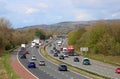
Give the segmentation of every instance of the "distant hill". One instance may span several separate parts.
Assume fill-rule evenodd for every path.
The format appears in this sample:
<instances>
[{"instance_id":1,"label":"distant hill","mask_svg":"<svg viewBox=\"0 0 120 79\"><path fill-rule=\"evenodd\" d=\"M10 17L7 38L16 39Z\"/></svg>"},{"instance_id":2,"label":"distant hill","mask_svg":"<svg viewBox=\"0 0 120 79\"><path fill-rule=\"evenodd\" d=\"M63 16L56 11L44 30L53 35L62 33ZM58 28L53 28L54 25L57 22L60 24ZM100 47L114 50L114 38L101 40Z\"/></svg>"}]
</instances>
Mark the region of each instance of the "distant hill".
<instances>
[{"instance_id":1,"label":"distant hill","mask_svg":"<svg viewBox=\"0 0 120 79\"><path fill-rule=\"evenodd\" d=\"M35 28L44 30L52 33L53 34L62 34L60 33L66 34L73 30L79 29L80 28L89 26L101 20L95 20L93 21L79 21L73 22L75 21L62 22L54 24L48 25L42 24L44 25L37 25L27 26L23 28L18 28L21 29L26 29ZM116 21L120 21L120 20L103 20L107 22Z\"/></svg>"}]
</instances>

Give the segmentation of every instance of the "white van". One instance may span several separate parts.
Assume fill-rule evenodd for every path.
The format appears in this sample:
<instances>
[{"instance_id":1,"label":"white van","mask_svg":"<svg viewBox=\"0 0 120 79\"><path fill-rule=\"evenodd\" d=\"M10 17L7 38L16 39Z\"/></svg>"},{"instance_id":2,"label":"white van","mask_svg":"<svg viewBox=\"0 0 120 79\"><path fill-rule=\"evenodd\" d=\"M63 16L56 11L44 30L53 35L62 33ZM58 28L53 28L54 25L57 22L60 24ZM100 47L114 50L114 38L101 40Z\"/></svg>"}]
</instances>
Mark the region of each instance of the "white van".
<instances>
[{"instance_id":1,"label":"white van","mask_svg":"<svg viewBox=\"0 0 120 79\"><path fill-rule=\"evenodd\" d=\"M60 42L59 40L57 43L58 46L61 46L62 44L61 40Z\"/></svg>"}]
</instances>

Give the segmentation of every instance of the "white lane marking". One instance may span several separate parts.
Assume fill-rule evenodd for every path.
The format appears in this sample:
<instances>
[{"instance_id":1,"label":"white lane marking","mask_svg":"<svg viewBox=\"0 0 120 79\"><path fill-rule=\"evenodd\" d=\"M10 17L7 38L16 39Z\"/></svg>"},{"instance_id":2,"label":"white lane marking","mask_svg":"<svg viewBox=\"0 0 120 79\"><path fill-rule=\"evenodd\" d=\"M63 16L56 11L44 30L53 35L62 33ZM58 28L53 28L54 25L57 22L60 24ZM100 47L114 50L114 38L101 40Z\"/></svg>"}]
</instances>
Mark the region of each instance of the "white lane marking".
<instances>
[{"instance_id":1,"label":"white lane marking","mask_svg":"<svg viewBox=\"0 0 120 79\"><path fill-rule=\"evenodd\" d=\"M20 61L19 60L18 55L18 51L16 56L18 61L23 68L29 73L37 79L40 79L37 77L33 74L25 67L24 67Z\"/></svg>"},{"instance_id":2,"label":"white lane marking","mask_svg":"<svg viewBox=\"0 0 120 79\"><path fill-rule=\"evenodd\" d=\"M69 69L68 70L78 75L85 77L89 79L94 79L89 77L78 73ZM39 50L41 49L39 47L38 51L41 56L45 59L53 64L58 66L58 64L54 63L46 58L41 54ZM48 55L49 55L49 54L48 53ZM52 57L52 56L51 55L51 57Z\"/></svg>"}]
</instances>

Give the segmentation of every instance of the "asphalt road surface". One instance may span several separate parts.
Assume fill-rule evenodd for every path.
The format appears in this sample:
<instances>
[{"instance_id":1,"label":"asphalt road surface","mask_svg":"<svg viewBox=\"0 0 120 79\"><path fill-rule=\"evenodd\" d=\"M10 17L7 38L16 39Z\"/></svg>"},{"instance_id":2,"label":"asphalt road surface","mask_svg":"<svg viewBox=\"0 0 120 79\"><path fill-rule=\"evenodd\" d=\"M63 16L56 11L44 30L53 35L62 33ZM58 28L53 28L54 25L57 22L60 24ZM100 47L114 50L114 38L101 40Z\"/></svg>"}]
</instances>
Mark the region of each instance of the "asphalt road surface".
<instances>
[{"instance_id":1,"label":"asphalt road surface","mask_svg":"<svg viewBox=\"0 0 120 79\"><path fill-rule=\"evenodd\" d=\"M80 56L78 56L80 60L80 62L75 62L73 61L74 57L75 56L70 56L67 58L64 59L66 60L61 60L57 57L54 57L53 54L50 53L50 50L53 49L54 44L56 44L58 40L55 42L54 43L51 47L49 46L46 47L46 51L47 51L49 55L59 60L72 65L76 67L90 71L104 76L114 79L120 79L120 74L115 73L115 69L117 68L108 64L97 61L90 59L91 63L91 65L84 65L83 66L82 61L84 57ZM61 47L65 47L66 45L65 46L66 42L64 39L63 44ZM57 49L58 48L60 47L56 45Z\"/></svg>"},{"instance_id":2,"label":"asphalt road surface","mask_svg":"<svg viewBox=\"0 0 120 79\"><path fill-rule=\"evenodd\" d=\"M66 72L62 71L58 71L58 66L50 62L43 57L39 54L39 49L38 48L34 48L33 46L33 48L29 47L27 47L27 51L28 50L30 54L27 54L27 59L21 59L20 57L23 53L24 52L19 52L18 55L18 57L20 61L26 69L27 69L33 74L37 77L39 78L37 79L91 79L89 78L79 74L77 74L73 72L69 71L64 71ZM29 61L31 61L31 59L32 55L36 55L37 60L34 60L37 66L37 68L28 68L27 66ZM46 65L47 66L39 66L38 63L40 60L44 60Z\"/></svg>"}]
</instances>

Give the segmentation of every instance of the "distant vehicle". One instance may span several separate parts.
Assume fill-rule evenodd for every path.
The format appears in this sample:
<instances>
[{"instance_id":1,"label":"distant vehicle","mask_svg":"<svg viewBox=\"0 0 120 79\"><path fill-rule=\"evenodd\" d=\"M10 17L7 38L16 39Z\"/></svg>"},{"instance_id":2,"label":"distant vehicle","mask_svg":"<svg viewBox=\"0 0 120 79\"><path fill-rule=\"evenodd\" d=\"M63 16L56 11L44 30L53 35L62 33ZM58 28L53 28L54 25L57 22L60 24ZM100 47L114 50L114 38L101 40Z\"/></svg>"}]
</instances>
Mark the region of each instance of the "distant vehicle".
<instances>
[{"instance_id":1,"label":"distant vehicle","mask_svg":"<svg viewBox=\"0 0 120 79\"><path fill-rule=\"evenodd\" d=\"M26 54L24 54L19 58L23 59L26 59Z\"/></svg>"},{"instance_id":2,"label":"distant vehicle","mask_svg":"<svg viewBox=\"0 0 120 79\"><path fill-rule=\"evenodd\" d=\"M60 64L58 68L59 71L67 71L67 66L64 64Z\"/></svg>"},{"instance_id":3,"label":"distant vehicle","mask_svg":"<svg viewBox=\"0 0 120 79\"><path fill-rule=\"evenodd\" d=\"M120 73L120 68L116 68L115 71L116 73Z\"/></svg>"},{"instance_id":4,"label":"distant vehicle","mask_svg":"<svg viewBox=\"0 0 120 79\"><path fill-rule=\"evenodd\" d=\"M58 50L54 50L57 52L55 53L60 53L60 51Z\"/></svg>"},{"instance_id":5,"label":"distant vehicle","mask_svg":"<svg viewBox=\"0 0 120 79\"><path fill-rule=\"evenodd\" d=\"M21 44L21 50L23 50L27 47L26 46L25 44Z\"/></svg>"},{"instance_id":6,"label":"distant vehicle","mask_svg":"<svg viewBox=\"0 0 120 79\"><path fill-rule=\"evenodd\" d=\"M34 46L37 48L39 48L39 45Z\"/></svg>"},{"instance_id":7,"label":"distant vehicle","mask_svg":"<svg viewBox=\"0 0 120 79\"><path fill-rule=\"evenodd\" d=\"M63 53L67 52L67 48L63 47L65 48L62 49Z\"/></svg>"},{"instance_id":8,"label":"distant vehicle","mask_svg":"<svg viewBox=\"0 0 120 79\"><path fill-rule=\"evenodd\" d=\"M58 41L57 44L59 46L63 45L62 44L62 41Z\"/></svg>"},{"instance_id":9,"label":"distant vehicle","mask_svg":"<svg viewBox=\"0 0 120 79\"><path fill-rule=\"evenodd\" d=\"M45 66L45 61L39 61L39 65L41 66Z\"/></svg>"},{"instance_id":10,"label":"distant vehicle","mask_svg":"<svg viewBox=\"0 0 120 79\"><path fill-rule=\"evenodd\" d=\"M53 50L56 50L56 47L53 47Z\"/></svg>"},{"instance_id":11,"label":"distant vehicle","mask_svg":"<svg viewBox=\"0 0 120 79\"><path fill-rule=\"evenodd\" d=\"M34 60L36 60L36 56L34 54L31 59Z\"/></svg>"},{"instance_id":12,"label":"distant vehicle","mask_svg":"<svg viewBox=\"0 0 120 79\"><path fill-rule=\"evenodd\" d=\"M36 65L34 61L30 61L28 64L28 68L36 68Z\"/></svg>"},{"instance_id":13,"label":"distant vehicle","mask_svg":"<svg viewBox=\"0 0 120 79\"><path fill-rule=\"evenodd\" d=\"M54 57L58 57L58 53L54 53Z\"/></svg>"},{"instance_id":14,"label":"distant vehicle","mask_svg":"<svg viewBox=\"0 0 120 79\"><path fill-rule=\"evenodd\" d=\"M82 63L84 64L82 65L90 65L90 60L88 58L84 58Z\"/></svg>"},{"instance_id":15,"label":"distant vehicle","mask_svg":"<svg viewBox=\"0 0 120 79\"><path fill-rule=\"evenodd\" d=\"M66 53L64 53L63 55L64 57L68 57L70 56Z\"/></svg>"},{"instance_id":16,"label":"distant vehicle","mask_svg":"<svg viewBox=\"0 0 120 79\"><path fill-rule=\"evenodd\" d=\"M63 48L60 48L60 51L63 51Z\"/></svg>"},{"instance_id":17,"label":"distant vehicle","mask_svg":"<svg viewBox=\"0 0 120 79\"><path fill-rule=\"evenodd\" d=\"M61 55L60 54L59 59L64 59L64 57L65 56Z\"/></svg>"},{"instance_id":18,"label":"distant vehicle","mask_svg":"<svg viewBox=\"0 0 120 79\"><path fill-rule=\"evenodd\" d=\"M70 56L74 56L74 52L75 54L74 50L74 46L67 46L67 52Z\"/></svg>"},{"instance_id":19,"label":"distant vehicle","mask_svg":"<svg viewBox=\"0 0 120 79\"><path fill-rule=\"evenodd\" d=\"M74 57L74 62L79 62L80 61L78 57Z\"/></svg>"},{"instance_id":20,"label":"distant vehicle","mask_svg":"<svg viewBox=\"0 0 120 79\"><path fill-rule=\"evenodd\" d=\"M52 50L50 50L50 53L53 54L55 52Z\"/></svg>"},{"instance_id":21,"label":"distant vehicle","mask_svg":"<svg viewBox=\"0 0 120 79\"><path fill-rule=\"evenodd\" d=\"M25 54L29 54L28 50L27 50L23 53Z\"/></svg>"},{"instance_id":22,"label":"distant vehicle","mask_svg":"<svg viewBox=\"0 0 120 79\"><path fill-rule=\"evenodd\" d=\"M33 41L32 40L31 47L34 47L35 46L35 42Z\"/></svg>"}]
</instances>

